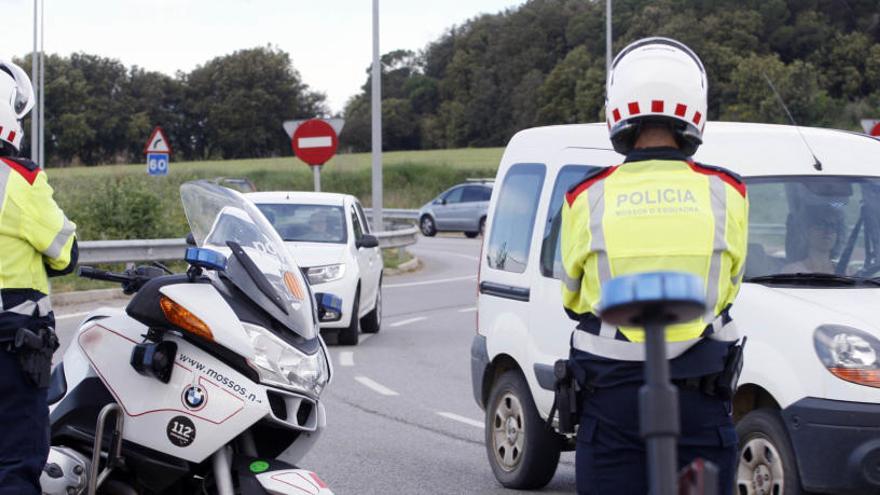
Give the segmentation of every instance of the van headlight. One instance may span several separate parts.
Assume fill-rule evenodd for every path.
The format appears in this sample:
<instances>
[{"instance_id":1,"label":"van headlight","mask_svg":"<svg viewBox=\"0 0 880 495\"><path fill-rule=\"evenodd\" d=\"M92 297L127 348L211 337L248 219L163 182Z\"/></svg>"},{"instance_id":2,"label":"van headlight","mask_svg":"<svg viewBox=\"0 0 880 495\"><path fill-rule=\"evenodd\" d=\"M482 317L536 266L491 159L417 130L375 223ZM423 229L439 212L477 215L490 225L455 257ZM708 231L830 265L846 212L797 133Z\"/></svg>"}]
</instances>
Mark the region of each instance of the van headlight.
<instances>
[{"instance_id":1,"label":"van headlight","mask_svg":"<svg viewBox=\"0 0 880 495\"><path fill-rule=\"evenodd\" d=\"M867 386L880 388L880 362L878 358L880 354L880 340L869 333L850 327L839 325L822 325L814 331L814 345L819 358L827 369L834 375L843 380Z\"/></svg>"},{"instance_id":2,"label":"van headlight","mask_svg":"<svg viewBox=\"0 0 880 495\"><path fill-rule=\"evenodd\" d=\"M321 345L314 354L310 355L303 353L262 327L250 324L243 323L244 328L249 337L255 352L255 357L250 361L259 374L261 383L277 386L283 388L318 396L329 381L330 373L325 349Z\"/></svg>"},{"instance_id":3,"label":"van headlight","mask_svg":"<svg viewBox=\"0 0 880 495\"><path fill-rule=\"evenodd\" d=\"M311 267L307 268L306 273L310 284L314 285L317 284L324 283L341 279L345 273L345 264L329 264L331 265L326 265Z\"/></svg>"}]
</instances>

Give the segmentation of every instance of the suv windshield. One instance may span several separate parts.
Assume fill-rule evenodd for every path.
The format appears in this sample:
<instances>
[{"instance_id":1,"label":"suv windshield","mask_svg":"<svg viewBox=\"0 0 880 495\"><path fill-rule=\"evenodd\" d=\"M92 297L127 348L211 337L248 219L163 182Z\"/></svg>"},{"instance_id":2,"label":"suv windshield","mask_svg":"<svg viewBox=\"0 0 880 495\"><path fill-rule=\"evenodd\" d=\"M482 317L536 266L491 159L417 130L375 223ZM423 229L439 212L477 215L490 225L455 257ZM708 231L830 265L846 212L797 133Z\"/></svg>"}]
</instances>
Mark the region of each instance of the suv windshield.
<instances>
[{"instance_id":1,"label":"suv windshield","mask_svg":"<svg viewBox=\"0 0 880 495\"><path fill-rule=\"evenodd\" d=\"M869 177L788 176L780 177L747 179L750 208L749 240L745 278L756 282L778 280L790 282L799 278L808 285L823 285L848 278L873 278L880 269L878 250L880 246L880 179Z\"/></svg>"},{"instance_id":2,"label":"suv windshield","mask_svg":"<svg viewBox=\"0 0 880 495\"><path fill-rule=\"evenodd\" d=\"M293 242L347 243L347 233L343 208L339 206L300 204L257 204L258 208L278 232L284 241Z\"/></svg>"}]
</instances>

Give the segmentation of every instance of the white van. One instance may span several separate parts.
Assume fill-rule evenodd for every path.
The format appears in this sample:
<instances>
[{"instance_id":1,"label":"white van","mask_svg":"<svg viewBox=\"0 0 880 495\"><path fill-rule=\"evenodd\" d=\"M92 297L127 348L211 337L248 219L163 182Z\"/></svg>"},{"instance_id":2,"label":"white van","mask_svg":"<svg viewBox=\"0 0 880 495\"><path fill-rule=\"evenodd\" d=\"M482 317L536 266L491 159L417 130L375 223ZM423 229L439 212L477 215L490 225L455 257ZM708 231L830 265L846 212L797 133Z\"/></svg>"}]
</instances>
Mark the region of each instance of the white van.
<instances>
[{"instance_id":1,"label":"white van","mask_svg":"<svg viewBox=\"0 0 880 495\"><path fill-rule=\"evenodd\" d=\"M745 177L751 204L746 280L731 311L739 330L748 337L744 368L733 409L740 439L737 494L800 494L804 491L880 493L880 199L880 141L863 135L841 131L773 125L709 122L696 161L725 167ZM621 164L624 158L613 151L604 123L526 129L512 137L502 158L488 212L487 232L479 269L478 325L471 351L472 375L475 399L486 412L486 445L492 470L503 485L514 488L538 488L548 483L555 471L561 450L574 449L574 440L546 430L544 423L553 403L553 362L569 355L569 338L575 324L563 311L560 286L559 213L564 193L592 168Z\"/></svg>"}]
</instances>

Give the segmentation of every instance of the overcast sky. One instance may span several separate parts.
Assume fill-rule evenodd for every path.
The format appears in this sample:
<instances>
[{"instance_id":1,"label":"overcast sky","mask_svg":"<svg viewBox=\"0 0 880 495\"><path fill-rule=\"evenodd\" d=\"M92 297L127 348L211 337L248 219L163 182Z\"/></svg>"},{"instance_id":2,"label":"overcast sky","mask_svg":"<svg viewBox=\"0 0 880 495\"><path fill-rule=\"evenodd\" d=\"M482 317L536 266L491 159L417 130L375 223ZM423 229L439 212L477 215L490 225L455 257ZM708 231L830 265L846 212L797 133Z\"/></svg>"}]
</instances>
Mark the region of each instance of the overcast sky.
<instances>
[{"instance_id":1,"label":"overcast sky","mask_svg":"<svg viewBox=\"0 0 880 495\"><path fill-rule=\"evenodd\" d=\"M371 36L372 0L45 0L45 48L48 53L68 54L82 52L116 58L127 66L135 65L171 74L179 70L188 71L212 58L242 49L272 44L290 53L295 67L309 86L326 93L331 110L340 112L348 98L359 91L372 57ZM454 24L459 24L481 13L494 13L522 4L524 0L380 0L380 49L383 53L399 48L419 50ZM4 24L3 46L0 57L9 58L31 52L33 45L33 0L0 0Z\"/></svg>"}]
</instances>

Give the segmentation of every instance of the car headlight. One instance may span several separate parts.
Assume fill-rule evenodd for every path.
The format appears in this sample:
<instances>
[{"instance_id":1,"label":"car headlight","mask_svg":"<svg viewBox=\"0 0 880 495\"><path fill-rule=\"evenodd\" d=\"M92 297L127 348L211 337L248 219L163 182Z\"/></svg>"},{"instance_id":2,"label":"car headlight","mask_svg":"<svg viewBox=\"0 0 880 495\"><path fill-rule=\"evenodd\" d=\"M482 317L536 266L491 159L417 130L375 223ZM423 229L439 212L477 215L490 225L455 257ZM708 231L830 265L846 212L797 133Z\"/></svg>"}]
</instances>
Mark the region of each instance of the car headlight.
<instances>
[{"instance_id":1,"label":"car headlight","mask_svg":"<svg viewBox=\"0 0 880 495\"><path fill-rule=\"evenodd\" d=\"M345 264L330 264L332 265L327 265L311 267L306 270L309 281L312 285L329 282L340 279L345 275Z\"/></svg>"},{"instance_id":2,"label":"car headlight","mask_svg":"<svg viewBox=\"0 0 880 495\"><path fill-rule=\"evenodd\" d=\"M325 350L322 345L312 356L305 354L265 329L259 326L243 323L244 328L250 339L256 355L251 362L259 373L261 383L272 385L319 396L329 380L330 372Z\"/></svg>"},{"instance_id":3,"label":"car headlight","mask_svg":"<svg viewBox=\"0 0 880 495\"><path fill-rule=\"evenodd\" d=\"M840 379L862 385L880 388L880 362L877 357L880 353L880 340L867 332L850 327L839 325L821 325L814 333L814 344L818 357L829 371Z\"/></svg>"}]
</instances>

